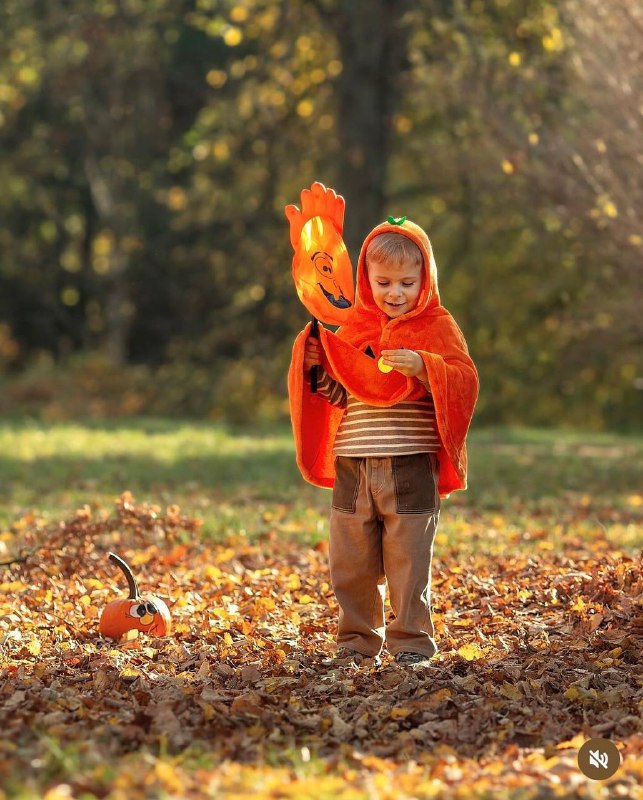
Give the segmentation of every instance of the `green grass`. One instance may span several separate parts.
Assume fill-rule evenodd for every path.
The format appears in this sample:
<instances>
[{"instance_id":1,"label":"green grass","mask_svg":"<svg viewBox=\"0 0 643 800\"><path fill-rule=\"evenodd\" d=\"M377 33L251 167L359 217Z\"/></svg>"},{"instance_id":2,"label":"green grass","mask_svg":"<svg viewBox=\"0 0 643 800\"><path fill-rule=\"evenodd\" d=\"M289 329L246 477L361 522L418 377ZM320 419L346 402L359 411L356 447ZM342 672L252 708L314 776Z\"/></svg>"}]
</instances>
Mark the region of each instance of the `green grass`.
<instances>
[{"instance_id":1,"label":"green grass","mask_svg":"<svg viewBox=\"0 0 643 800\"><path fill-rule=\"evenodd\" d=\"M220 540L239 534L253 538L271 529L312 541L326 536L330 492L305 484L295 464L291 428L283 425L271 429L237 430L213 423L149 418L135 418L97 423L44 423L26 420L0 422L0 528L5 529L25 514L34 513L48 520L62 520L83 504L110 509L119 494L129 489L139 501L162 505L179 504L184 512L202 518L204 535ZM614 545L629 551L640 547L641 497L643 482L643 437L544 430L499 428L472 431L469 440L469 491L455 493L443 504L440 543L494 549L495 539L503 540L513 529L516 546L527 545L546 531L559 549L569 521L573 519L575 530L603 531ZM484 515L487 525L477 525L472 533L470 521Z\"/></svg>"}]
</instances>

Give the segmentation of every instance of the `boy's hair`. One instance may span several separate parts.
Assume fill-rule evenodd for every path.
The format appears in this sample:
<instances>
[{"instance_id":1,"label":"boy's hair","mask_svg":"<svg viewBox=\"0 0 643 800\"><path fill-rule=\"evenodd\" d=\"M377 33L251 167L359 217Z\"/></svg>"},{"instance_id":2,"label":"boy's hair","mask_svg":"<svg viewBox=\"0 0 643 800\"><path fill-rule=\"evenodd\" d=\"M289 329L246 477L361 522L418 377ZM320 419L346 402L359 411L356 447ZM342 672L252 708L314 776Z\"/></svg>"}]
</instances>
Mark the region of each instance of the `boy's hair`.
<instances>
[{"instance_id":1,"label":"boy's hair","mask_svg":"<svg viewBox=\"0 0 643 800\"><path fill-rule=\"evenodd\" d=\"M421 267L423 263L422 253L418 246L409 238L402 234L388 232L376 235L368 244L365 256L367 267L369 258L380 262L391 261L397 264L408 262Z\"/></svg>"}]
</instances>

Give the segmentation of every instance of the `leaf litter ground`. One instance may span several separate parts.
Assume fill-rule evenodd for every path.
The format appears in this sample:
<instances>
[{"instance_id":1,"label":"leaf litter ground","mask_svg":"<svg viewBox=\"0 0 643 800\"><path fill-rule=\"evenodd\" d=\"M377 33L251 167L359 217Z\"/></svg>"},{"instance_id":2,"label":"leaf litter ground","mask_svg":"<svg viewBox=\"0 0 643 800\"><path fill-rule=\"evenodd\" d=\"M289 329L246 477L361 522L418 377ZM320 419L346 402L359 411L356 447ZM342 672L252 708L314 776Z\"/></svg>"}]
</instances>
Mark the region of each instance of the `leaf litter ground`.
<instances>
[{"instance_id":1,"label":"leaf litter ground","mask_svg":"<svg viewBox=\"0 0 643 800\"><path fill-rule=\"evenodd\" d=\"M466 555L445 548L435 556L432 604L440 652L429 667L413 671L385 658L381 668L325 667L320 661L331 654L337 609L329 580L325 542L310 546L271 530L252 543L242 537L213 545L198 535L199 523L175 506L162 510L123 494L112 511L83 508L64 523L50 524L28 515L14 524L0 581L0 725L0 798L25 797L68 798L244 797L351 798L508 797L639 797L643 775L642 580L640 559L616 550L599 535L590 543L567 530L563 555L548 548L523 554ZM169 600L175 629L169 638L108 641L98 635L99 611L126 589L106 557L114 549L129 560L143 588ZM621 750L622 764L614 778L593 783L581 774L575 761L579 747L591 737L611 738Z\"/></svg>"}]
</instances>

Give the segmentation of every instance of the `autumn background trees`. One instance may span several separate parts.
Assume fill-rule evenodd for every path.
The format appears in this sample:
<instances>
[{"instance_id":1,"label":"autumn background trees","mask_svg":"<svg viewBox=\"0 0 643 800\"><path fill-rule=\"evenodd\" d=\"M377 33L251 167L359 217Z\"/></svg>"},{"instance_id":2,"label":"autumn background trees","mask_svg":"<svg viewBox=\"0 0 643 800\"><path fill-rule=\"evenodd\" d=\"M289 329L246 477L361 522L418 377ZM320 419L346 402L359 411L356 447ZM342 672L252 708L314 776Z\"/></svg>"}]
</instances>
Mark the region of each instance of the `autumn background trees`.
<instances>
[{"instance_id":1,"label":"autumn background trees","mask_svg":"<svg viewBox=\"0 0 643 800\"><path fill-rule=\"evenodd\" d=\"M637 796L643 768L640 722L642 447L640 432L641 376L641 140L643 8L634 0L40 0L1 0L0 5L0 729L0 800L189 797L479 798ZM345 234L354 263L364 236L387 215L412 217L428 231L436 254L442 298L463 329L481 376L481 393L470 438L469 490L451 497L436 540L432 603L440 654L424 675L402 673L389 661L381 671L328 674L319 657L333 653L337 607L327 569L328 495L300 479L287 420L286 375L293 339L308 319L292 285L289 229L282 209L315 179L333 187L348 199ZM99 634L98 617L123 588L107 557L112 550L134 565L141 585L167 600L176 627L170 638L106 643ZM577 770L577 749L593 736L608 736L622 750L622 768L605 786L588 785Z\"/></svg>"},{"instance_id":2,"label":"autumn background trees","mask_svg":"<svg viewBox=\"0 0 643 800\"><path fill-rule=\"evenodd\" d=\"M285 377L293 336L307 320L290 278L290 246L282 207L317 178L347 197L346 238L355 263L361 239L387 214L408 215L427 228L436 252L442 297L465 332L483 381L476 421L482 423L569 424L587 427L632 428L643 388L640 372L641 159L641 8L632 0L513 0L465 1L315 0L5 0L0 9L0 412L28 412L50 417L148 413L230 419L279 418L285 415Z\"/></svg>"}]
</instances>

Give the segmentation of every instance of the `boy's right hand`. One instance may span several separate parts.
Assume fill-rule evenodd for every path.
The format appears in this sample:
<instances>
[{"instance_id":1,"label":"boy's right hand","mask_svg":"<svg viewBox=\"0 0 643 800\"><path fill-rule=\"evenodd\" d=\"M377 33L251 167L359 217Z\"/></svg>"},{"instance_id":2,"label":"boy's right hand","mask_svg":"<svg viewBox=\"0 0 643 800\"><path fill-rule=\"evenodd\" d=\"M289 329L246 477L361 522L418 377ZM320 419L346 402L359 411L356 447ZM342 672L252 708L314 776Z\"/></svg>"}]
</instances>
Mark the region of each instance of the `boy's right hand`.
<instances>
[{"instance_id":1,"label":"boy's right hand","mask_svg":"<svg viewBox=\"0 0 643 800\"><path fill-rule=\"evenodd\" d=\"M313 366L321 364L321 357L322 349L319 340L309 337L306 341L304 352L304 361L303 365L305 374L308 375Z\"/></svg>"}]
</instances>

